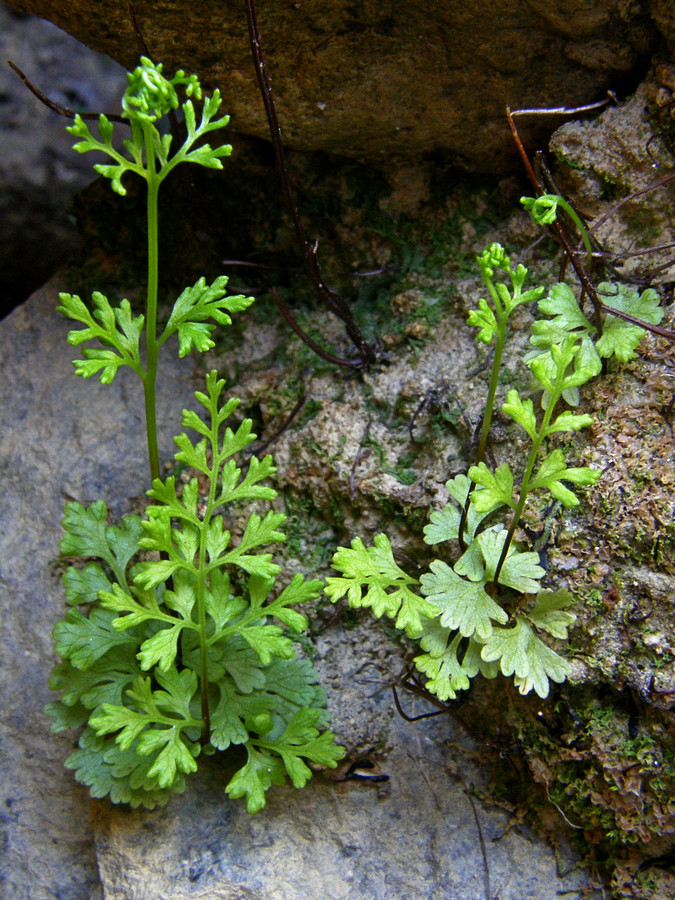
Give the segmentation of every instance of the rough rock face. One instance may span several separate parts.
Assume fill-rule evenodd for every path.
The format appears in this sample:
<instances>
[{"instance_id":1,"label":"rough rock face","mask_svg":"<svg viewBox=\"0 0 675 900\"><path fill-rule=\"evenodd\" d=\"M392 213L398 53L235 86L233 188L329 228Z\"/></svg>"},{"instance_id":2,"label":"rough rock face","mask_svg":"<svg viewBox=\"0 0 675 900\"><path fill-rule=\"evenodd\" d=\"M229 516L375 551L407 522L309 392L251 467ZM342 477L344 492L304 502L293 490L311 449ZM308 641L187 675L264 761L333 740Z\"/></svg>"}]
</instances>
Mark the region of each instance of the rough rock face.
<instances>
[{"instance_id":1,"label":"rough rock face","mask_svg":"<svg viewBox=\"0 0 675 900\"><path fill-rule=\"evenodd\" d=\"M77 239L75 229L68 215L68 207L74 194L94 178L90 159L72 152L73 138L64 131L68 121L51 111L31 95L4 60L10 59L45 90L55 102L75 108L112 109L127 83L124 74L111 60L94 54L49 23L18 15L0 3L0 127L2 151L0 155L0 244L3 249L3 264L0 276L0 316L38 288L63 261L64 255Z\"/></svg>"},{"instance_id":2,"label":"rough rock face","mask_svg":"<svg viewBox=\"0 0 675 900\"><path fill-rule=\"evenodd\" d=\"M492 173L508 171L516 161L503 107L578 105L598 100L607 88L637 85L636 73L658 41L658 30L643 4L627 4L618 0L561 0L546 4L508 0L457 3L452 0L414 0L405 4L384 0L356 4L348 0L308 1L293 3L260 2L259 17L268 68L273 82L286 142L292 147L344 154L384 167L434 151L447 151L469 170ZM250 54L243 4L238 0L203 0L198 15L187 15L182 0L137 1L134 6L150 54L172 73L178 66L197 73L208 89L220 88L237 131L263 137L269 135ZM49 19L82 41L132 69L141 51L125 5L113 0L14 0L13 6Z\"/></svg>"},{"instance_id":3,"label":"rough rock face","mask_svg":"<svg viewBox=\"0 0 675 900\"><path fill-rule=\"evenodd\" d=\"M675 278L672 242L675 236L675 184L672 171L674 154L672 109L675 90L675 66L660 64L655 67L655 79L644 82L629 101L617 107L610 107L593 120L569 122L558 129L551 138L550 149L555 158L557 184L572 199L590 223L591 231L606 253L614 254L612 262L622 278L640 280L647 284L667 284Z\"/></svg>"}]
</instances>

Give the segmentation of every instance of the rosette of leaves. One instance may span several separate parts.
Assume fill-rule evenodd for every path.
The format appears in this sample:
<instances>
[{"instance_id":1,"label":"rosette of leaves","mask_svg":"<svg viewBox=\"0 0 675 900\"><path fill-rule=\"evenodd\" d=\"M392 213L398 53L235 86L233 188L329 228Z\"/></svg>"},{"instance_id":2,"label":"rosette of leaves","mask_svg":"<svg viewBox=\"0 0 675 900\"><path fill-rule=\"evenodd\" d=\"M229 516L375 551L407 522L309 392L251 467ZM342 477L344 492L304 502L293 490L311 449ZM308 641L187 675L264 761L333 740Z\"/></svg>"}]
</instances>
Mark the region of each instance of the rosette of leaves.
<instances>
[{"instance_id":1,"label":"rosette of leaves","mask_svg":"<svg viewBox=\"0 0 675 900\"><path fill-rule=\"evenodd\" d=\"M601 473L590 468L568 466L562 449L548 446L553 435L579 431L592 423L592 416L556 408L600 371L597 349L591 353L584 342L588 330L559 329L554 319L556 340L546 341L527 361L542 393L542 414L537 414L532 400L511 389L501 409L526 433L531 447L521 473L515 473L507 462L492 470L481 460L465 474L446 482L450 500L442 510L432 512L424 539L428 545L449 545L446 558L435 559L419 580L409 575L396 563L388 536L378 534L369 548L358 538L336 552L331 563L340 576L327 578L325 592L334 603L345 596L352 607L369 607L378 618L386 614L425 651L414 659L415 666L426 678L426 688L443 700L453 699L477 675L511 677L522 695L534 690L542 699L549 695L550 682L564 682L572 667L550 644L552 639L564 641L576 617L569 609L574 599L566 589L541 589L544 572L537 552L517 545L513 538L527 503L535 496L551 497L568 509L580 503L574 486L595 485ZM468 321L480 329L477 339L490 343L497 336L498 342L483 433L487 434L508 313L522 302L539 300L542 289L521 292L526 272L521 265L515 271L500 246L493 244L478 260L495 306L482 299ZM492 281L498 268L511 280L511 289ZM549 312L552 308L540 300L539 309ZM546 334L547 322L533 335Z\"/></svg>"},{"instance_id":2,"label":"rosette of leaves","mask_svg":"<svg viewBox=\"0 0 675 900\"><path fill-rule=\"evenodd\" d=\"M586 485L595 483L601 473L585 467L567 468L562 451L555 449L540 459L540 450L545 437L558 431L575 431L592 423L590 415L575 416L565 411L552 420L554 405L550 403L538 428L531 399L523 401L517 391L511 390L502 408L531 438L532 448L518 489L511 467L505 463L492 472L484 462L446 483L450 501L442 510L433 512L424 531L426 544L458 543L462 509L470 496L464 536L466 548L456 561L435 559L419 580L404 573L395 562L389 539L383 534L376 536L373 548L366 548L357 537L349 548L338 548L331 565L342 575L327 578L325 591L333 602L346 595L351 607L371 607L376 617L387 613L409 637L417 640L424 653L414 658L415 667L427 678L425 687L445 702L469 687L471 679L479 674L492 679L500 673L512 678L522 695L534 690L541 698L548 696L550 681L563 682L571 670L568 662L546 643L550 637L565 640L576 616L568 609L574 600L567 590L542 590L539 583L545 574L536 552L517 547L512 538L529 494L547 491L569 508L579 502L572 489L562 482ZM571 343L559 360L558 376L552 384L547 371L535 371L558 399L569 382L579 383L582 373L564 375L576 349ZM494 513L505 507L513 512L509 529L501 522L489 524Z\"/></svg>"},{"instance_id":3,"label":"rosette of leaves","mask_svg":"<svg viewBox=\"0 0 675 900\"><path fill-rule=\"evenodd\" d=\"M237 746L246 752L246 761L223 788L231 798L245 797L249 813L264 807L266 790L289 779L299 789L313 774L309 764L333 768L344 753L328 729L324 695L310 662L295 655L293 636L306 628L306 618L295 607L318 597L322 583L297 574L281 592L274 588L280 568L263 549L285 537L279 529L286 516L272 511L250 515L236 544L219 511L226 505L242 501L271 501L277 493L263 482L276 471L271 457L252 458L244 472L234 457L255 439L247 418L235 430L224 426L240 402L232 399L219 405L224 382L213 372L207 376L207 393L195 393L207 416L184 410L183 425L201 436L195 444L185 432L176 438L176 460L200 473L179 491L174 476L153 481L145 519L128 515L118 527L109 527L107 506L101 500L86 508L73 501L66 506L61 553L87 563L70 566L63 577L69 610L53 631L60 662L54 668L50 685L61 697L46 708L54 731L84 726L78 746L65 763L94 796L151 808L184 789L185 776L196 770L199 756ZM200 483L208 485L208 497L200 496Z\"/></svg>"}]
</instances>

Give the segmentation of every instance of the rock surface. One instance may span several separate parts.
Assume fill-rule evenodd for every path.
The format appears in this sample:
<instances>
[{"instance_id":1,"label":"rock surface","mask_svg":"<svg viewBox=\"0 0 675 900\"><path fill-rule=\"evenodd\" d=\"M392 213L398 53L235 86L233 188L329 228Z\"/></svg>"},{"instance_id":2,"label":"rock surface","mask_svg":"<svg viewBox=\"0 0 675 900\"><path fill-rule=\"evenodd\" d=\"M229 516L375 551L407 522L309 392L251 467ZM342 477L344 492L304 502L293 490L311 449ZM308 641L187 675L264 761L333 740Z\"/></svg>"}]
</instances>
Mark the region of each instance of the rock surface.
<instances>
[{"instance_id":1,"label":"rock surface","mask_svg":"<svg viewBox=\"0 0 675 900\"><path fill-rule=\"evenodd\" d=\"M333 783L318 777L303 791L275 790L264 812L253 818L222 796L224 761L211 759L189 783L186 793L163 810L136 813L90 801L62 767L73 740L50 734L42 706L50 699L47 681L54 654L49 632L65 607L55 558L64 497L87 501L103 497L119 515L146 484L141 408L137 386L122 373L111 387L81 381L73 376L65 335L69 327L54 311L59 283L53 281L3 322L0 358L3 373L0 454L3 500L0 512L0 601L3 626L0 648L0 690L6 705L1 728L2 846L0 885L7 900L66 898L73 900L154 900L158 897L234 900L309 900L316 897L345 900L403 900L412 897L475 900L486 892L485 869L474 812L461 782L482 784L465 738L447 723L408 724L394 715L386 681L400 665L399 651L383 642L378 628L340 629L318 637L316 663L326 682L338 737L349 746L383 739L392 752L379 760L391 780L377 785L357 782ZM545 842L524 829L505 830L509 820L505 812L478 804L493 889L504 900L547 900L559 889L578 899L588 882L580 870L558 879L555 854ZM191 362L173 363L165 354L161 393L162 455L168 458L179 406L188 402L192 387ZM458 741L465 750L449 748L447 741Z\"/></svg>"},{"instance_id":2,"label":"rock surface","mask_svg":"<svg viewBox=\"0 0 675 900\"><path fill-rule=\"evenodd\" d=\"M2 151L0 155L0 244L3 249L3 264L0 276L0 317L35 290L63 263L64 255L76 244L77 234L69 214L73 196L95 177L90 158L72 152L73 139L65 130L68 121L50 110L31 94L5 62L11 60L56 102L77 110L114 110L119 108L119 98L126 84L124 72L111 60L93 52L49 22L17 14L0 2L0 127Z\"/></svg>"},{"instance_id":3,"label":"rock surface","mask_svg":"<svg viewBox=\"0 0 675 900\"><path fill-rule=\"evenodd\" d=\"M654 78L641 84L633 97L618 107L611 106L591 121L572 121L560 127L551 138L550 149L555 159L557 183L565 195L570 197L588 222L593 237L597 239L605 252L613 255L612 263L622 279L640 281L645 284L669 284L675 279L675 255L672 248L675 235L675 182L673 178L674 144L672 138L672 112L675 89L675 66L660 64L655 69Z\"/></svg>"},{"instance_id":4,"label":"rock surface","mask_svg":"<svg viewBox=\"0 0 675 900\"><path fill-rule=\"evenodd\" d=\"M64 340L69 326L55 311L59 286L54 281L3 321L0 360L3 375L0 396L0 478L3 500L0 515L0 604L3 624L0 651L0 690L5 710L0 725L1 819L0 894L8 900L94 897L98 879L88 798L62 766L73 739L51 734L41 707L51 699L47 681L54 656L50 632L65 608L57 563L60 519L66 498L89 502L101 496L118 514L128 511L129 499L145 490L147 464L142 436L143 407L131 378L124 378L109 387L75 378L70 361L74 353ZM189 385L190 362L166 364L160 415L163 455L171 453L171 437L177 425L176 402L185 404L191 396Z\"/></svg>"},{"instance_id":5,"label":"rock surface","mask_svg":"<svg viewBox=\"0 0 675 900\"><path fill-rule=\"evenodd\" d=\"M259 18L267 64L272 79L285 139L289 147L325 151L355 157L386 169L405 159L419 160L423 155L443 151L468 170L491 173L519 168L504 114L505 104L517 107L580 105L600 99L607 88L634 88L658 38L658 30L644 4L627 4L618 0L561 0L546 4L509 0L457 3L453 0L353 3L348 0L307 1L292 3L260 3ZM235 130L267 139L269 133L253 69L243 5L239 0L203 0L198 15L187 15L181 0L162 0L134 4L149 53L172 73L178 67L197 72L208 89L220 88ZM85 43L133 69L141 50L125 5L113 0L14 0L13 6L48 18Z\"/></svg>"}]
</instances>

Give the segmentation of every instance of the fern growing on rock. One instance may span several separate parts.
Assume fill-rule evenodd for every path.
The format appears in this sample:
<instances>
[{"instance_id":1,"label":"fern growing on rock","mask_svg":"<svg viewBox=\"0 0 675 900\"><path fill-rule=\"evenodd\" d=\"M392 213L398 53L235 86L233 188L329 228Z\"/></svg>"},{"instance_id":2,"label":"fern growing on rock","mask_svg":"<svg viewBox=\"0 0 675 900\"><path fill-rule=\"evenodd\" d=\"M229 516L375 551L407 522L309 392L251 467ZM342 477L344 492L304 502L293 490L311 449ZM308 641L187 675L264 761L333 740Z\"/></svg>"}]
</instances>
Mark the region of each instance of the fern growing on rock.
<instances>
[{"instance_id":1,"label":"fern growing on rock","mask_svg":"<svg viewBox=\"0 0 675 900\"><path fill-rule=\"evenodd\" d=\"M582 313L569 286L560 283L543 299L544 288L522 291L527 273L523 265L513 268L501 245L492 244L477 260L493 303L481 298L468 323L479 328L477 340L496 345L477 462L464 474L447 481L449 500L443 508L432 512L424 533L425 543L446 550L418 580L397 565L387 534L378 534L369 548L358 537L335 553L331 565L340 574L326 578L326 595L334 602L346 597L351 608L369 607L377 618L387 614L422 650L413 663L426 680L425 687L443 701L456 698L457 692L468 688L475 675L511 677L520 693L548 697L551 681L560 683L570 675L571 665L550 643L566 641L575 618L572 594L564 588L546 589L540 585L546 573L535 550L519 545L514 537L527 502L555 500L568 509L580 503L575 488L595 485L601 472L585 467L568 466L563 449L548 446L551 435L581 431L593 422L592 416L559 409L562 403L578 404L580 387L601 372L601 356L630 359L645 329L610 315L601 337ZM541 393L541 413L537 413L532 399L510 389L501 410L527 435L530 449L519 473L506 462L492 470L483 460L493 411L508 318L520 304L538 302L540 312L554 317L538 319L532 327L532 350L525 359ZM602 285L606 304L655 324L663 317L655 291L647 290L641 295L622 286Z\"/></svg>"},{"instance_id":2,"label":"fern growing on rock","mask_svg":"<svg viewBox=\"0 0 675 900\"><path fill-rule=\"evenodd\" d=\"M231 504L271 501L277 493L265 482L275 471L271 456L250 459L244 472L235 457L255 439L247 418L234 430L226 424L240 402L220 400L224 384L214 371L207 376L207 391L195 395L205 414L183 411L183 426L200 436L195 443L185 432L178 436L176 460L199 473L180 492L174 477L160 478L155 403L160 348L177 336L179 356L212 348L215 326L231 324L230 314L244 310L254 298L226 293L227 276L220 276L209 286L203 277L179 295L163 328L158 327L158 190L175 166L187 162L219 170L231 146L209 147L203 136L228 124L229 116L215 118L221 103L218 91L204 100L199 123L194 101L203 98L197 77L180 71L169 81L160 66L143 57L129 79L122 106L132 131L121 153L112 145L113 124L101 114L96 137L79 115L68 131L78 138L77 152L100 151L112 161L94 167L123 196L127 172L146 181L148 280L145 313L134 316L127 300L114 307L100 291L92 295L93 309L76 295L61 293L59 311L82 326L67 335L71 346L87 345L74 365L77 375L110 384L123 366L131 369L143 383L152 502L144 519L128 515L119 526L109 526L106 503L66 504L60 550L72 562L63 579L69 611L53 630L59 661L49 683L61 696L47 707L54 731L83 727L78 746L65 763L94 796L151 808L185 787L185 777L196 770L198 757L237 746L246 750L246 761L224 787L231 798L245 797L250 813L263 808L267 789L288 779L301 788L313 774L309 765L334 767L344 753L326 727L325 695L309 662L295 655L294 637L306 628L306 618L295 607L318 597L322 583L296 575L281 592L274 587L280 568L264 548L285 538L279 529L286 517L273 511L249 514L236 544L220 511ZM155 122L180 106L187 136L172 154L172 135L160 131ZM176 88L182 88L188 98L181 104Z\"/></svg>"},{"instance_id":3,"label":"fern growing on rock","mask_svg":"<svg viewBox=\"0 0 675 900\"><path fill-rule=\"evenodd\" d=\"M207 392L195 394L207 416L184 410L182 423L202 437L196 444L183 432L177 439L176 460L196 470L209 487L207 497L201 497L198 476L178 491L174 477L154 480L145 519L128 515L117 528L107 526L108 509L101 500L86 508L73 501L66 506L61 552L65 557L89 560L83 567L73 564L63 577L70 610L53 631L60 662L55 667L49 684L62 695L47 707L55 731L85 725L78 747L65 763L94 796L151 808L184 789L185 776L196 771L200 755L239 746L246 750L247 760L224 787L231 798L245 797L250 813L265 806L265 791L288 778L299 788L312 776L311 765L334 767L344 752L326 729L325 695L310 662L297 656L292 638L306 629L306 618L295 607L318 597L322 583L297 574L281 592L274 588L280 569L265 548L281 540L284 515L270 510L263 516L251 513L236 546L218 510L237 501L271 501L277 493L264 482L275 472L271 456L251 459L244 473L234 457L256 438L247 418L234 430L224 425L239 404L233 399L221 405L222 382L213 371L207 378Z\"/></svg>"}]
</instances>

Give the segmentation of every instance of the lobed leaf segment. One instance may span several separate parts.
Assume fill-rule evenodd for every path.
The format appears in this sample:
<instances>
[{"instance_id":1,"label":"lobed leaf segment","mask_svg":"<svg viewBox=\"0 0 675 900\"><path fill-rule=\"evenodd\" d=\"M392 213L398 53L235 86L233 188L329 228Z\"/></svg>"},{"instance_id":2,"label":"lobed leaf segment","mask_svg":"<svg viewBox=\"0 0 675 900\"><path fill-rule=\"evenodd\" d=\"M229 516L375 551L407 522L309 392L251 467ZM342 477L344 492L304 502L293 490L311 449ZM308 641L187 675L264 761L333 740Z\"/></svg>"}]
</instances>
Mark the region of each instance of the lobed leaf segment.
<instances>
[{"instance_id":1,"label":"lobed leaf segment","mask_svg":"<svg viewBox=\"0 0 675 900\"><path fill-rule=\"evenodd\" d=\"M450 544L459 548L446 559L435 559L418 581L396 564L388 536L380 533L368 549L358 537L334 554L332 566L340 575L327 578L325 592L333 603L346 596L351 607L369 607L377 618L386 615L425 651L414 659L415 666L426 678L426 689L444 701L452 699L478 675L511 677L521 694L535 693L547 698L551 682L564 682L572 666L548 644L552 638L564 642L576 617L570 610L574 598L566 589L550 590L540 587L545 572L535 551L516 545L514 535L527 501L548 495L568 509L580 503L575 488L595 485L601 472L585 467L570 467L561 448L547 448L552 434L579 431L594 422L590 415L558 410L561 403L578 404L580 387L601 372L601 358L631 359L645 329L607 314L601 337L582 312L570 287L558 283L544 299L542 287L522 291L528 271L520 264L514 269L502 246L493 243L477 260L493 303L481 298L467 320L478 329L477 340L496 345L477 462L467 472L447 481L448 504L432 513L423 538L428 545ZM538 302L539 311L550 317L534 321L530 342L533 348L525 360L542 394L540 415L535 412L534 401L511 388L501 410L525 431L531 447L518 478L507 462L492 470L483 460L489 432L508 320L514 308L525 302ZM640 295L623 285L600 285L604 303L653 324L660 322L663 314L655 290L646 290ZM498 514L510 516L508 529Z\"/></svg>"},{"instance_id":2,"label":"lobed leaf segment","mask_svg":"<svg viewBox=\"0 0 675 900\"><path fill-rule=\"evenodd\" d=\"M158 194L160 186L174 168L184 162L215 169L222 169L221 158L231 155L231 145L214 147L202 142L204 136L227 125L230 116L215 118L221 104L219 91L204 99L199 123L192 98L202 100L202 89L195 74L188 76L180 69L170 81L162 75L162 67L142 56L140 65L128 76L129 84L123 99L123 116L129 119L132 136L122 142L126 155L113 146L113 124L103 114L98 119L99 138L95 137L79 115L67 130L79 139L73 148L79 152L100 151L113 160L112 164L96 164L93 169L111 181L112 189L120 195L127 194L121 179L128 173L141 177L147 184L147 234L148 282L145 315L133 316L129 302L125 299L115 308L101 292L92 293L93 311L76 295L61 293L59 311L85 328L69 332L68 341L74 347L94 340L99 345L82 349L83 359L74 361L75 372L85 379L96 375L103 384L111 383L121 367L127 366L139 376L144 385L148 452L152 480L159 477L155 399L159 349L173 334L178 336L180 357L194 349L203 352L215 346L211 335L217 325L231 325L230 313L241 311L253 302L253 298L240 295L226 297L227 277L221 276L208 286L202 277L193 287L185 289L175 303L170 318L160 335L157 331L158 260ZM172 133L161 134L155 122L180 105L182 109L187 137L175 153L171 154ZM175 88L183 86L188 99L181 104ZM145 338L145 360L140 352L143 334Z\"/></svg>"},{"instance_id":3,"label":"lobed leaf segment","mask_svg":"<svg viewBox=\"0 0 675 900\"><path fill-rule=\"evenodd\" d=\"M196 432L200 439L194 443L185 432L176 438L176 460L196 470L209 493L201 498L197 476L179 491L174 477L153 480L146 519L128 515L118 527L109 527L106 503L98 501L86 508L72 501L66 505L61 553L88 562L68 567L63 580L70 609L53 631L60 662L54 667L49 686L61 696L46 707L54 732L85 725L78 747L65 763L94 796L151 808L184 789L185 776L196 770L199 755L239 745L248 757L224 787L231 798L245 797L249 813L264 807L266 790L289 779L300 789L312 775L310 765L333 768L344 754L327 727L326 697L309 662L296 656L292 637L306 629L306 619L295 607L319 597L321 582L297 574L281 592L273 590L280 568L263 549L285 537L279 529L286 517L273 511L250 515L236 543L218 510L237 501L271 501L277 493L264 482L275 472L272 457L252 458L246 472L236 465L235 456L255 439L249 418L235 429L226 425L240 401L220 402L224 383L214 371L207 376L207 390L194 395L207 414L183 411L183 426Z\"/></svg>"}]
</instances>

